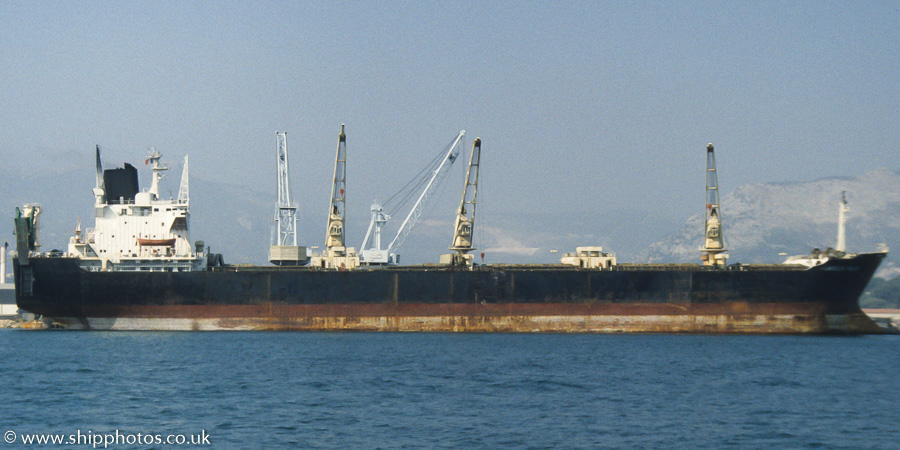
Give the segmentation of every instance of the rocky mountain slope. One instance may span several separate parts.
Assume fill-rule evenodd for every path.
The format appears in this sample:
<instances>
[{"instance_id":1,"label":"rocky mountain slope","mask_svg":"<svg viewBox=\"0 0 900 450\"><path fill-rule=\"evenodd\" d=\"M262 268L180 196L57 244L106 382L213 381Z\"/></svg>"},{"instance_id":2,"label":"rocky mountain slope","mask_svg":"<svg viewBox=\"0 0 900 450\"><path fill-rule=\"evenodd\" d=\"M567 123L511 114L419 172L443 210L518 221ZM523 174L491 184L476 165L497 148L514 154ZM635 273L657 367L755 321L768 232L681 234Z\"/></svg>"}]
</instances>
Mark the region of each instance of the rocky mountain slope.
<instances>
[{"instance_id":1,"label":"rocky mountain slope","mask_svg":"<svg viewBox=\"0 0 900 450\"><path fill-rule=\"evenodd\" d=\"M742 186L722 199L725 236L732 262L780 262L784 255L803 254L815 247L824 248L835 245L837 209L842 191L846 191L850 209L847 226L848 251L874 251L881 242L900 252L900 173L883 168L855 178L828 178L804 183L776 183ZM478 253L485 252L486 263L557 263L561 254L578 246L601 245L614 252L625 262L699 262L698 248L702 232L702 214L693 216L678 230L679 219L645 211L580 211L576 214L542 213L500 214L489 209L480 209L476 235ZM230 263L266 263L275 198L273 194L191 177L192 240L203 240ZM13 246L12 223L15 207L27 201L41 203L44 208L41 229L42 250L64 249L79 217L84 227L92 226L92 170L75 171L47 176L20 174L0 168L3 181L0 197L1 240L8 240ZM403 263L437 262L439 254L447 252L451 233L455 198L449 204L433 206L402 248ZM321 212L323 201L305 197L301 198L298 227L301 245L314 246L324 242L325 220ZM369 223L367 201L348 209L348 235L352 245L358 246ZM173 167L174 175L163 180L163 196L176 195L180 167ZM894 255L889 257L880 276L900 274Z\"/></svg>"},{"instance_id":2,"label":"rocky mountain slope","mask_svg":"<svg viewBox=\"0 0 900 450\"><path fill-rule=\"evenodd\" d=\"M742 186L721 200L724 222L724 231L731 262L781 262L785 255L804 254L817 247L822 249L836 245L838 206L842 192L846 190L850 211L847 216L847 246L849 252L875 251L881 242L900 252L900 172L885 169L879 169L854 178L827 178L803 183L773 183ZM652 244L638 254L638 260L653 262L699 262L698 247L702 237L703 213L689 218L681 229ZM889 256L880 275L889 276L898 273L896 256Z\"/></svg>"}]
</instances>

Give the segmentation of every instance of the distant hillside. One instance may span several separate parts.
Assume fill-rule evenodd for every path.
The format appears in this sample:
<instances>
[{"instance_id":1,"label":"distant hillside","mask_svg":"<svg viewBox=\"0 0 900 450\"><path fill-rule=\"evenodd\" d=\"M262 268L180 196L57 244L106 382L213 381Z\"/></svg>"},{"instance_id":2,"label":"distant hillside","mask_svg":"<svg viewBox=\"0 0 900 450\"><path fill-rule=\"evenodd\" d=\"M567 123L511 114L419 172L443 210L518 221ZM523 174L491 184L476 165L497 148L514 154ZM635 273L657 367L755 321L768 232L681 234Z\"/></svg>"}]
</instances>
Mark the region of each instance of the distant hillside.
<instances>
[{"instance_id":1,"label":"distant hillside","mask_svg":"<svg viewBox=\"0 0 900 450\"><path fill-rule=\"evenodd\" d=\"M780 253L791 255L808 253L812 248L834 247L836 241L838 205L842 191L846 191L850 210L847 222L847 250L853 252L874 251L879 243L885 243L892 249L900 251L900 173L886 169L879 169L858 177L850 178L829 178L803 183L776 183L742 186L721 200L724 222L724 231L731 261L748 263L761 262L779 262L785 258ZM699 262L699 247L703 231L703 213L689 218L681 229L652 244L637 255L639 260L651 262ZM889 256L879 275L888 277L899 273L896 256Z\"/></svg>"},{"instance_id":2,"label":"distant hillside","mask_svg":"<svg viewBox=\"0 0 900 450\"><path fill-rule=\"evenodd\" d=\"M873 308L900 309L900 277L894 277L893 279L887 280L879 278L873 278L867 287L860 299L860 305L864 308Z\"/></svg>"},{"instance_id":3,"label":"distant hillside","mask_svg":"<svg viewBox=\"0 0 900 450\"><path fill-rule=\"evenodd\" d=\"M900 174L889 170L878 170L857 178L827 179L804 183L742 186L722 200L726 238L732 262L777 262L785 258L778 253L803 254L814 247L825 248L835 244L837 207L841 191L846 190L850 208L847 240L850 251L870 251L883 241L900 252ZM622 262L699 262L698 246L702 232L702 215L693 216L676 232L680 221L652 212L633 210L581 211L562 213L552 210L502 214L483 207L477 212L476 233L477 254L485 252L485 262L545 263L558 261L561 254L578 246L599 245L617 253ZM191 177L191 210L192 240L202 240L229 263L266 263L275 199L274 193ZM89 168L47 176L11 173L0 168L0 238L13 244L12 223L15 208L25 202L38 202L44 206L40 238L44 250L65 248L79 217L84 228L93 226L93 170ZM439 255L448 251L456 199L450 199L427 210L421 222L401 249L403 263L437 262ZM325 224L323 200L306 195L294 195L300 203L298 230L300 245L317 246L324 242ZM349 244L359 246L369 223L368 201L359 200L349 205L347 227ZM164 197L176 196L181 168L176 165L160 186ZM891 255L882 276L900 273ZM392 239L401 218L394 218L385 229ZM146 171L141 171L141 187L148 187ZM484 199L492 193L485 189Z\"/></svg>"},{"instance_id":4,"label":"distant hillside","mask_svg":"<svg viewBox=\"0 0 900 450\"><path fill-rule=\"evenodd\" d=\"M476 234L477 253L485 252L485 262L528 263L558 262L561 253L586 245L602 245L629 262L635 253L678 224L670 218L643 211L617 210L568 213L527 211L517 214L499 214L483 206L477 211ZM191 240L203 240L214 252L224 254L226 263L266 264L275 200L275 192L265 192L229 184L227 180L220 182L190 177ZM93 167L47 175L11 172L0 167L0 239L9 241L13 246L12 219L16 208L26 202L42 204L43 208L40 224L40 241L43 250L64 249L80 217L83 228L93 227ZM419 224L400 249L403 263L437 262L440 253L446 253L451 238L456 198L445 198L443 202L428 207ZM325 236L325 198L312 198L301 186L294 191L299 204L298 240L302 246L321 246ZM369 223L369 200L356 200L352 200L348 210L347 229L349 245L360 246ZM174 166L161 183L161 195L165 198L177 195L181 166ZM396 213L385 229L389 242L406 212ZM139 166L142 190L149 185L148 172ZM444 197L457 195L455 190L445 190ZM485 190L481 198L489 198L492 192Z\"/></svg>"}]
</instances>

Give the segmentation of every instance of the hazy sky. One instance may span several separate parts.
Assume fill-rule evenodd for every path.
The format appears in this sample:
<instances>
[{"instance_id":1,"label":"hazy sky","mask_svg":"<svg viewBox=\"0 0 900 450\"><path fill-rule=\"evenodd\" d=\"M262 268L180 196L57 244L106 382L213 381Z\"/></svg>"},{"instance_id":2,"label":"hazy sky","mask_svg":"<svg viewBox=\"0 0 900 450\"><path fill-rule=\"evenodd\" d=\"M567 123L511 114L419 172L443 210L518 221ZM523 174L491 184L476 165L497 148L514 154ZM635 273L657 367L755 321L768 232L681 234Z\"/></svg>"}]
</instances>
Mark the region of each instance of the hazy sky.
<instances>
[{"instance_id":1,"label":"hazy sky","mask_svg":"<svg viewBox=\"0 0 900 450\"><path fill-rule=\"evenodd\" d=\"M190 153L192 176L252 187L275 195L274 161L275 131L287 131L295 196L300 203L321 204L323 221L340 124L347 124L348 208L366 211L373 197L387 198L462 129L467 129L466 153L475 137L483 138L483 177L479 210L507 213L533 212L575 216L586 211L637 208L683 218L703 211L705 144L715 143L723 195L741 184L861 174L877 167L900 168L900 2L606 2L461 2L258 2L254 1L46 2L0 0L0 168L51 174L84 169L72 188L83 189L89 206L94 144L100 144L107 163L140 162L152 145L174 163Z\"/></svg>"}]
</instances>

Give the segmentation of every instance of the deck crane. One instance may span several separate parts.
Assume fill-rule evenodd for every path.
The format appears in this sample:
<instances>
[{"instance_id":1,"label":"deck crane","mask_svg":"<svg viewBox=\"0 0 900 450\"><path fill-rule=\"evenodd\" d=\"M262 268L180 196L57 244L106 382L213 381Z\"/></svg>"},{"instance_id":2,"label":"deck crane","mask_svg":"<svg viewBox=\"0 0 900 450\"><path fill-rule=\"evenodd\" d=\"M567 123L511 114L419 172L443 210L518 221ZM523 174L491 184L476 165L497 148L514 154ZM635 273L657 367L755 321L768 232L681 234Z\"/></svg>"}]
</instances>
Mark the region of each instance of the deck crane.
<instances>
[{"instance_id":1,"label":"deck crane","mask_svg":"<svg viewBox=\"0 0 900 450\"><path fill-rule=\"evenodd\" d=\"M327 226L326 231L325 250L322 255L313 256L310 261L313 266L324 268L353 269L359 265L359 258L354 247L345 247L345 207L346 185L346 136L344 130L344 125L342 123L336 152L334 172Z\"/></svg>"},{"instance_id":2,"label":"deck crane","mask_svg":"<svg viewBox=\"0 0 900 450\"><path fill-rule=\"evenodd\" d=\"M344 124L342 124L336 153L331 198L331 204L326 232L326 250L329 255L338 256L342 255L344 251L344 221L345 205L346 183L346 137L344 131Z\"/></svg>"},{"instance_id":3,"label":"deck crane","mask_svg":"<svg viewBox=\"0 0 900 450\"><path fill-rule=\"evenodd\" d=\"M708 144L707 149L706 211L703 243L700 247L702 265L707 266L724 266L728 257L723 235L717 181L714 148L712 144Z\"/></svg>"},{"instance_id":4,"label":"deck crane","mask_svg":"<svg viewBox=\"0 0 900 450\"><path fill-rule=\"evenodd\" d=\"M372 218L361 247L360 256L361 261L367 264L378 264L397 263L387 249L382 249L382 245L381 236L383 227L391 217L383 212L383 207L379 202L375 201L370 208L372 214ZM371 248L365 249L370 236L373 236L374 242Z\"/></svg>"},{"instance_id":5,"label":"deck crane","mask_svg":"<svg viewBox=\"0 0 900 450\"><path fill-rule=\"evenodd\" d=\"M421 193L402 223L393 239L386 248L381 249L381 239L382 229L386 223L390 219L390 215L384 213L382 205L376 201L371 207L372 217L370 224L361 247L360 259L363 263L371 265L394 264L399 263L399 256L390 252L400 247L410 232L414 228L422 214L426 203L437 187L446 176L450 168L457 158L459 151L458 146L465 134L465 130L461 130L449 146L433 170ZM367 248L369 237L373 235L374 229L374 247Z\"/></svg>"},{"instance_id":6,"label":"deck crane","mask_svg":"<svg viewBox=\"0 0 900 450\"><path fill-rule=\"evenodd\" d=\"M449 248L457 253L443 254L440 263L445 264L471 267L474 256L468 253L476 249L473 245L475 214L480 163L481 143L480 138L475 138L466 175L461 201L457 213L454 229L454 235Z\"/></svg>"},{"instance_id":7,"label":"deck crane","mask_svg":"<svg viewBox=\"0 0 900 450\"><path fill-rule=\"evenodd\" d=\"M272 238L269 255L270 262L276 265L300 265L308 263L308 258L305 247L297 245L296 226L296 214L297 206L292 201L289 177L288 158L286 139L286 132L276 132L276 160L278 187L278 195L272 233Z\"/></svg>"}]
</instances>

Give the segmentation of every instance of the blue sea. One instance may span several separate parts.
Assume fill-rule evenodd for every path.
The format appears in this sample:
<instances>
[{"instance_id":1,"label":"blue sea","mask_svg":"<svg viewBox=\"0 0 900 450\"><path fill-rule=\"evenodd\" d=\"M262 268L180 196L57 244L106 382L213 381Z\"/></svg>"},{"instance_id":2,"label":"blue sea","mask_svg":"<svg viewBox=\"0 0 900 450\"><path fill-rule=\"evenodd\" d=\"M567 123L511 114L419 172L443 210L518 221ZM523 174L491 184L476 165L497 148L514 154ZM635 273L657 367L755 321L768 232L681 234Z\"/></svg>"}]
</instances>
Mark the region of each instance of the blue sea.
<instances>
[{"instance_id":1,"label":"blue sea","mask_svg":"<svg viewBox=\"0 0 900 450\"><path fill-rule=\"evenodd\" d=\"M44 448L104 448L96 436L131 435L132 446L124 438L106 448L167 448L164 443L135 440L135 436L180 436L212 448L719 448L900 448L900 336L832 337L775 336L324 333L209 332L81 332L0 330L0 385L5 398L0 404L0 426L9 447L23 447L21 438L33 435L87 436L93 440Z\"/></svg>"}]
</instances>

